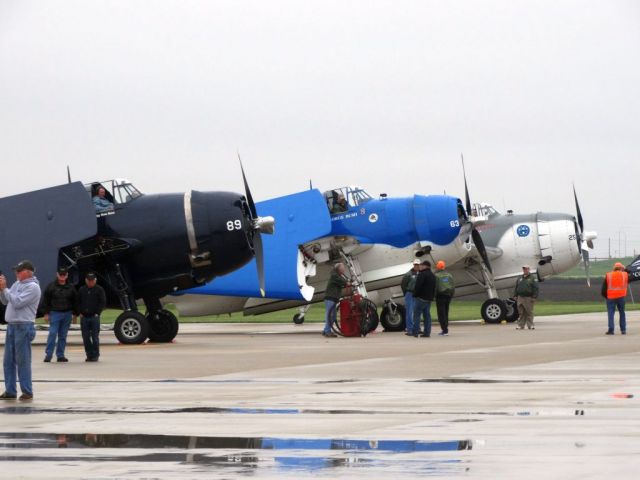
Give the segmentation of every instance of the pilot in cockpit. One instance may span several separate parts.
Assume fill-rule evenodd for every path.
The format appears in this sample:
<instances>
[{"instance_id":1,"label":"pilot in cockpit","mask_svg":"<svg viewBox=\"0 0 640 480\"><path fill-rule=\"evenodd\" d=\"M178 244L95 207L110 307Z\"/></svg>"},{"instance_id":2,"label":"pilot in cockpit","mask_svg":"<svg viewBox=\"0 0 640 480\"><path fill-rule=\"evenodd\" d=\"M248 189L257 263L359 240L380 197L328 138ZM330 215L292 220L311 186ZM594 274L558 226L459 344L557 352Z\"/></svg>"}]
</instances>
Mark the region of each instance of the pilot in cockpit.
<instances>
[{"instance_id":1,"label":"pilot in cockpit","mask_svg":"<svg viewBox=\"0 0 640 480\"><path fill-rule=\"evenodd\" d=\"M112 211L114 210L114 206L112 202L106 197L106 189L101 185L97 185L94 189L94 196L92 197L92 201L96 210L96 213L100 213Z\"/></svg>"},{"instance_id":2,"label":"pilot in cockpit","mask_svg":"<svg viewBox=\"0 0 640 480\"><path fill-rule=\"evenodd\" d=\"M346 212L348 209L348 205L345 197L342 193L338 193L336 197L335 192L334 193L334 200L333 205L331 209L331 214Z\"/></svg>"}]
</instances>

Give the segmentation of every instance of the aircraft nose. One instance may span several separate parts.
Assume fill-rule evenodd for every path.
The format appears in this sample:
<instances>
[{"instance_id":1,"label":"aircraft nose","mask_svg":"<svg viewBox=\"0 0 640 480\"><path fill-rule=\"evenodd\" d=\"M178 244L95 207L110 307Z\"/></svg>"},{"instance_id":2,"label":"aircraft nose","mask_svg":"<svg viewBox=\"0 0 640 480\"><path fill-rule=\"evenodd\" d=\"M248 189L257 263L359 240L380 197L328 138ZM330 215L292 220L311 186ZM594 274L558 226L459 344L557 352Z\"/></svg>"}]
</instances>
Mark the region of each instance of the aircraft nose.
<instances>
[{"instance_id":1,"label":"aircraft nose","mask_svg":"<svg viewBox=\"0 0 640 480\"><path fill-rule=\"evenodd\" d=\"M223 275L242 266L251 260L253 256L253 225L251 216L244 196L235 193L225 192L201 192L193 191L185 196L185 213L190 252L190 261L196 272L209 271L215 276Z\"/></svg>"},{"instance_id":2,"label":"aircraft nose","mask_svg":"<svg viewBox=\"0 0 640 480\"><path fill-rule=\"evenodd\" d=\"M416 195L414 198L414 220L419 240L426 240L439 245L446 245L455 240L459 233L461 226L461 219L459 214L458 205L461 203L459 199L445 195L432 195L428 196Z\"/></svg>"}]
</instances>

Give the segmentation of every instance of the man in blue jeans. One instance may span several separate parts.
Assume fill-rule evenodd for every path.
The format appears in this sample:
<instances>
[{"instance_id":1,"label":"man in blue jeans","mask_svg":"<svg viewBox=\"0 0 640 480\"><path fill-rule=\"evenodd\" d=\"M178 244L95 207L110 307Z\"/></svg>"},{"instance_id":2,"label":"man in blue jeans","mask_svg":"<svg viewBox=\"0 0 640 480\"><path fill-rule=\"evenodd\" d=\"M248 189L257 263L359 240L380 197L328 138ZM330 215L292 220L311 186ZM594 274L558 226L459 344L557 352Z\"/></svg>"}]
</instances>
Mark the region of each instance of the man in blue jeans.
<instances>
[{"instance_id":1,"label":"man in blue jeans","mask_svg":"<svg viewBox=\"0 0 640 480\"><path fill-rule=\"evenodd\" d=\"M417 276L413 294L414 300L413 330L412 333L414 337L422 336L423 337L430 337L431 331L431 320L430 307L431 303L434 299L436 291L436 278L434 274L431 270L431 263L426 260L421 263L421 270L418 276ZM422 315L424 318L424 329L422 335L420 335L420 319Z\"/></svg>"},{"instance_id":2,"label":"man in blue jeans","mask_svg":"<svg viewBox=\"0 0 640 480\"><path fill-rule=\"evenodd\" d=\"M71 284L67 282L68 273L66 268L62 267L57 270L56 280L48 285L43 294L43 307L45 312L44 320L49 323L49 333L45 350L45 355L44 362L51 362L55 347L57 362L68 362L65 353L67 334L73 318L73 323L77 322L75 310L77 305L77 293L75 287Z\"/></svg>"},{"instance_id":3,"label":"man in blue jeans","mask_svg":"<svg viewBox=\"0 0 640 480\"><path fill-rule=\"evenodd\" d=\"M619 319L620 333L625 336L626 332L625 298L627 293L629 278L628 272L626 272L623 264L619 262L615 262L613 271L607 273L603 282L601 292L606 301L608 317L608 328L605 335L614 335L615 325L614 318L616 308L619 312Z\"/></svg>"},{"instance_id":4,"label":"man in blue jeans","mask_svg":"<svg viewBox=\"0 0 640 480\"><path fill-rule=\"evenodd\" d=\"M401 288L403 293L405 304L405 325L406 335L413 335L413 312L414 308L413 293L417 276L419 275L421 261L416 258L413 262L412 267L403 277L401 283Z\"/></svg>"},{"instance_id":5,"label":"man in blue jeans","mask_svg":"<svg viewBox=\"0 0 640 480\"><path fill-rule=\"evenodd\" d=\"M333 268L325 290L325 296L324 300L325 306L325 322L322 334L325 337L337 337L332 331L332 326L336 321L338 304L342 294L342 290L346 287L350 285L349 281L345 274L346 268L343 263L337 263Z\"/></svg>"},{"instance_id":6,"label":"man in blue jeans","mask_svg":"<svg viewBox=\"0 0 640 480\"><path fill-rule=\"evenodd\" d=\"M0 275L0 302L6 306L5 319L7 323L7 329L3 363L4 373L5 392L0 395L0 400L12 400L17 398L17 380L19 380L22 395L18 398L22 401L29 401L33 399L31 360L31 343L35 337L35 319L41 294L39 283L34 274L34 266L29 260L23 260L14 267L17 280L9 289L4 275Z\"/></svg>"}]
</instances>

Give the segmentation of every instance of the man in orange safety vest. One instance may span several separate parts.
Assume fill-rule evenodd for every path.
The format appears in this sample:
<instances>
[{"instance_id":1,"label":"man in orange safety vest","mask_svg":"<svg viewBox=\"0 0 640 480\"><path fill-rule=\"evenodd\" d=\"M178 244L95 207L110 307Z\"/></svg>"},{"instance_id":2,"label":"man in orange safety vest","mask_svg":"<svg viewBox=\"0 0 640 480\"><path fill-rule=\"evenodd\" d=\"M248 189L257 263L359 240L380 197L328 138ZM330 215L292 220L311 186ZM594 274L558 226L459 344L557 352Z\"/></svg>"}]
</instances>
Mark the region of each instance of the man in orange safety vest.
<instances>
[{"instance_id":1,"label":"man in orange safety vest","mask_svg":"<svg viewBox=\"0 0 640 480\"><path fill-rule=\"evenodd\" d=\"M607 335L613 335L615 326L614 321L615 310L618 309L619 313L619 321L621 334L626 335L625 299L628 287L628 275L623 264L619 262L615 262L613 271L607 273L603 282L601 291L602 296L606 298L608 317L608 326Z\"/></svg>"}]
</instances>

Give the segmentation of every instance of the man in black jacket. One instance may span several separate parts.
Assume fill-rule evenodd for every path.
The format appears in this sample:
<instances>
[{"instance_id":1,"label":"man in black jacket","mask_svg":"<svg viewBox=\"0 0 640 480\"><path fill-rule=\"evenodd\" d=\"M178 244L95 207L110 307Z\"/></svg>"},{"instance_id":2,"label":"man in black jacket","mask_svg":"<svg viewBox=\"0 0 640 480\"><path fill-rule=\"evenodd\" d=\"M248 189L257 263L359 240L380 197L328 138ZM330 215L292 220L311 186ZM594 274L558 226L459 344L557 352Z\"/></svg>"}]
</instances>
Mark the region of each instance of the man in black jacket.
<instances>
[{"instance_id":1,"label":"man in black jacket","mask_svg":"<svg viewBox=\"0 0 640 480\"><path fill-rule=\"evenodd\" d=\"M86 362L97 362L100 355L99 350L100 315L106 304L106 295L104 290L101 286L97 285L97 279L96 274L89 272L85 278L85 285L80 288L78 294L78 310L81 315L81 328L86 357Z\"/></svg>"},{"instance_id":2,"label":"man in black jacket","mask_svg":"<svg viewBox=\"0 0 640 480\"><path fill-rule=\"evenodd\" d=\"M430 307L431 303L434 299L436 290L436 278L431 269L431 263L425 259L422 263L420 272L416 279L413 295L414 299L413 336L418 338L420 331L420 317L424 316L424 328L422 337L430 337L431 331L431 320Z\"/></svg>"},{"instance_id":3,"label":"man in black jacket","mask_svg":"<svg viewBox=\"0 0 640 480\"><path fill-rule=\"evenodd\" d=\"M73 323L77 322L76 312L77 300L77 292L74 286L67 282L68 276L67 268L62 267L57 270L56 280L49 284L45 290L43 297L43 306L45 313L44 318L45 322L49 323L49 332L45 352L44 362L50 362L55 348L56 352L57 362L68 362L68 359L64 356L68 331L73 318Z\"/></svg>"}]
</instances>

